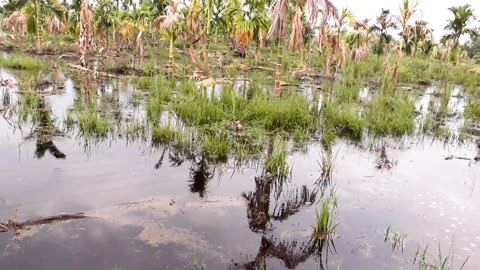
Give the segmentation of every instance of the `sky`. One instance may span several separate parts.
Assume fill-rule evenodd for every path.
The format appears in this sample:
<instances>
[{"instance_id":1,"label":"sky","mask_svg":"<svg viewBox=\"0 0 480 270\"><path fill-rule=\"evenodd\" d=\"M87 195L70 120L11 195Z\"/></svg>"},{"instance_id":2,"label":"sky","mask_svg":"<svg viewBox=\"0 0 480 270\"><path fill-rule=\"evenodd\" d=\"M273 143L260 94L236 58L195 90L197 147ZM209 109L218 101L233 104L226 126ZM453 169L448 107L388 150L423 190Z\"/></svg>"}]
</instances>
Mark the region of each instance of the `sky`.
<instances>
[{"instance_id":1,"label":"sky","mask_svg":"<svg viewBox=\"0 0 480 270\"><path fill-rule=\"evenodd\" d=\"M429 22L430 28L434 29L434 39L438 41L445 32L443 29L446 24L447 20L453 18L452 14L448 9L449 7L467 4L470 4L474 9L475 16L480 19L480 0L420 0L420 11L413 17L409 23L413 24L417 20L421 19ZM399 15L399 7L402 1L403 0L332 0L339 10L345 7L352 11L357 19L361 19L368 18L373 19L380 14L382 8L390 10L392 14ZM475 25L479 25L478 21Z\"/></svg>"}]
</instances>

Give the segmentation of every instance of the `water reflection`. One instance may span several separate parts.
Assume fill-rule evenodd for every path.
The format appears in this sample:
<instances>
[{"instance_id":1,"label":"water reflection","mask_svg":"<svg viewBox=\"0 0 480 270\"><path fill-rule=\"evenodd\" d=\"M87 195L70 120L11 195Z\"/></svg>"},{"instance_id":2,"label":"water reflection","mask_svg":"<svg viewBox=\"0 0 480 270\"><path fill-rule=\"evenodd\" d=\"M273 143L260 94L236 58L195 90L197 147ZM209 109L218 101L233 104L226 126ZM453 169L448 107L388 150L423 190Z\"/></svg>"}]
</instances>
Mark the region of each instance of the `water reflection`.
<instances>
[{"instance_id":1,"label":"water reflection","mask_svg":"<svg viewBox=\"0 0 480 270\"><path fill-rule=\"evenodd\" d=\"M54 142L54 138L60 136L64 136L63 132L58 129L52 119L51 112L50 108L46 104L44 97L38 97L38 99L35 110L35 116L31 116L37 120L34 122L34 126L30 134L26 136L25 140L30 140L34 139L36 142L35 157L39 159L43 158L47 150L51 155L57 159L65 159L66 155L58 149Z\"/></svg>"},{"instance_id":2,"label":"water reflection","mask_svg":"<svg viewBox=\"0 0 480 270\"><path fill-rule=\"evenodd\" d=\"M191 193L198 193L201 198L205 196L208 183L215 175L215 167L208 164L207 159L205 154L201 154L201 156L192 161L192 165L190 169L190 178L188 181Z\"/></svg>"}]
</instances>

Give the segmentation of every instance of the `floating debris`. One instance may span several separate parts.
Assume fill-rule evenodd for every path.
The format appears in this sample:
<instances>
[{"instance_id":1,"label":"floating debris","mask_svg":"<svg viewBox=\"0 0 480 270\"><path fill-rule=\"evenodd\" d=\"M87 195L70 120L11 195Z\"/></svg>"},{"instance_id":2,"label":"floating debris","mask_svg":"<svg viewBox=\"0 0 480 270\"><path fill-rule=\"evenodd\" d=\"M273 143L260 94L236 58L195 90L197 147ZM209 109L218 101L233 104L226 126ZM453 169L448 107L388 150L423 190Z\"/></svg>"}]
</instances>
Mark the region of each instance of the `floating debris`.
<instances>
[{"instance_id":1,"label":"floating debris","mask_svg":"<svg viewBox=\"0 0 480 270\"><path fill-rule=\"evenodd\" d=\"M14 79L10 78L5 79L1 78L0 79L0 84L1 86L11 88L17 85L18 84Z\"/></svg>"},{"instance_id":2,"label":"floating debris","mask_svg":"<svg viewBox=\"0 0 480 270\"><path fill-rule=\"evenodd\" d=\"M386 147L387 146L383 145L380 151L380 155L376 162L376 168L381 170L384 169L390 169L396 165L396 162L392 162L388 157L386 151Z\"/></svg>"},{"instance_id":3,"label":"floating debris","mask_svg":"<svg viewBox=\"0 0 480 270\"><path fill-rule=\"evenodd\" d=\"M230 125L230 130L237 132L243 131L243 129L244 129L242 124L241 124L240 120L237 120L233 121Z\"/></svg>"},{"instance_id":4,"label":"floating debris","mask_svg":"<svg viewBox=\"0 0 480 270\"><path fill-rule=\"evenodd\" d=\"M14 234L19 234L23 230L29 230L33 226L43 225L61 221L65 221L70 220L88 218L84 213L77 213L75 214L61 214L44 218L40 217L30 219L24 222L18 222L10 219L7 223L0 223L0 232L6 232L10 231L16 233Z\"/></svg>"}]
</instances>

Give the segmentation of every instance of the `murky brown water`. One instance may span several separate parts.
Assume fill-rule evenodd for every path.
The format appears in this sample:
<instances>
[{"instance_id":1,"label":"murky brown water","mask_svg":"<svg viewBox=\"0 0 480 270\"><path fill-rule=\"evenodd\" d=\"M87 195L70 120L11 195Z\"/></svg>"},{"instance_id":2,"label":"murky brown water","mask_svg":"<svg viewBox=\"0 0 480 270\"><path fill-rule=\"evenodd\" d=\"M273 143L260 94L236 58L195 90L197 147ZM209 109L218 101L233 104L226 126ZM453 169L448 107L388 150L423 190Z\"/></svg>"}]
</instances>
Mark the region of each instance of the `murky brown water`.
<instances>
[{"instance_id":1,"label":"murky brown water","mask_svg":"<svg viewBox=\"0 0 480 270\"><path fill-rule=\"evenodd\" d=\"M69 213L84 212L93 218L40 226L16 235L12 233L0 233L0 269L143 269L193 269L195 260L209 269L347 269L418 269L413 263L417 250L429 245L428 260L435 264L439 244L445 256L453 246L455 270L469 257L465 269L480 269L480 193L477 188L477 179L480 175L480 164L469 160L444 158L451 156L473 158L478 150L474 143L446 143L426 137L399 141L383 139L389 159L395 164L391 170L375 168L382 142L375 145L376 152L340 139L332 150L336 154L333 181L338 199L338 225L333 241L319 243L314 250L309 244L318 199L311 205L308 194L318 192L320 146L312 143L306 152L293 152L289 157L289 164L292 168L292 179L281 185L256 182L262 171L254 166L236 169L228 164L215 166L198 156L174 167L166 157L162 166L155 168L164 149L153 149L144 142L129 142L124 139L106 140L87 145L84 140L73 137L55 137L52 141L65 158L57 159L47 151L39 158L35 140L24 140L25 131L15 130L0 117L0 221L11 219L24 220L34 217ZM74 83L67 78L63 94L46 97L54 115L61 119L75 96ZM106 93L116 97L121 107L131 114L128 104L131 88L123 86L120 91L106 89ZM395 246L392 237L384 237L387 229L400 235L403 243ZM424 96L419 98L419 104L429 104Z\"/></svg>"}]
</instances>

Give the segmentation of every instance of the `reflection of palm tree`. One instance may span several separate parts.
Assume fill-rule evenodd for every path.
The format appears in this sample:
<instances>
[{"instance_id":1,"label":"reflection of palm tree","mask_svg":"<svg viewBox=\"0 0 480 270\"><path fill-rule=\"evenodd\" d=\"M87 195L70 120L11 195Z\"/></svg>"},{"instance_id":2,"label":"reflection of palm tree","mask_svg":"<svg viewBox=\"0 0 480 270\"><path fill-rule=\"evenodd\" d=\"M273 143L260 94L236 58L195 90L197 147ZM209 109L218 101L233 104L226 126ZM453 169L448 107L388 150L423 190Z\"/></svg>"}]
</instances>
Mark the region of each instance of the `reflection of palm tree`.
<instances>
[{"instance_id":1,"label":"reflection of palm tree","mask_svg":"<svg viewBox=\"0 0 480 270\"><path fill-rule=\"evenodd\" d=\"M158 169L162 166L164 161L165 155L168 150L168 158L170 162L171 166L177 167L182 165L186 160L191 162L189 185L190 189L192 193L199 193L199 196L203 198L205 195L207 186L209 181L214 177L215 173L215 167L210 166L208 163L207 157L204 153L198 154L191 148L187 147L171 145L165 146L159 159L153 168Z\"/></svg>"},{"instance_id":2,"label":"reflection of palm tree","mask_svg":"<svg viewBox=\"0 0 480 270\"><path fill-rule=\"evenodd\" d=\"M199 196L203 198L206 192L207 185L209 181L214 177L215 169L210 167L207 162L206 156L202 154L200 160L196 161L195 159L192 163L192 167L190 169L190 175L189 186L192 193L199 193Z\"/></svg>"},{"instance_id":3,"label":"reflection of palm tree","mask_svg":"<svg viewBox=\"0 0 480 270\"><path fill-rule=\"evenodd\" d=\"M43 158L43 157L48 149L49 153L57 159L65 159L66 155L59 150L53 142L54 141L49 140L42 143L42 141L38 140L37 140L36 144L35 157L39 159Z\"/></svg>"},{"instance_id":4,"label":"reflection of palm tree","mask_svg":"<svg viewBox=\"0 0 480 270\"><path fill-rule=\"evenodd\" d=\"M295 190L286 194L274 194L276 199L271 211L271 202L272 190L278 189L282 190L282 188L274 188L276 183L281 185L285 181L277 181L275 176L269 174L261 177L255 177L255 184L256 187L254 192L244 193L243 196L247 201L247 214L250 229L255 232L262 233L273 230L272 221L282 221L286 220L291 216L299 212L302 207L313 205L316 199L317 189L310 191L305 185L299 190ZM299 244L297 240L287 241L278 241L275 237L269 238L263 235L261 241L258 253L253 261L240 264L234 264L230 269L267 269L266 258L277 258L283 261L288 268L293 269L299 264L305 261L314 254L320 255L321 270L323 267L322 252L327 251L330 244L334 244L332 240L325 240L307 239Z\"/></svg>"},{"instance_id":5,"label":"reflection of palm tree","mask_svg":"<svg viewBox=\"0 0 480 270\"><path fill-rule=\"evenodd\" d=\"M275 238L269 238L265 236L262 236L260 247L258 252L253 261L249 261L245 263L235 263L230 269L262 270L269 269L266 262L267 258L276 258L282 261L288 269L295 269L300 264L305 262L313 255L317 255L317 259L319 264L319 269L325 269L328 264L328 253L335 251L335 248L332 240L320 240L312 239L299 243L296 241L280 241Z\"/></svg>"},{"instance_id":6,"label":"reflection of palm tree","mask_svg":"<svg viewBox=\"0 0 480 270\"><path fill-rule=\"evenodd\" d=\"M35 157L39 159L43 158L47 151L53 156L57 159L65 159L66 155L59 150L54 143L52 139L55 136L61 134L55 126L51 117L50 113L51 113L50 109L46 105L45 101L41 96L38 101L36 111L37 109L38 116L37 125L31 134L27 136L27 140L31 138L35 137L36 143Z\"/></svg>"}]
</instances>

